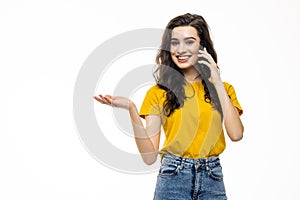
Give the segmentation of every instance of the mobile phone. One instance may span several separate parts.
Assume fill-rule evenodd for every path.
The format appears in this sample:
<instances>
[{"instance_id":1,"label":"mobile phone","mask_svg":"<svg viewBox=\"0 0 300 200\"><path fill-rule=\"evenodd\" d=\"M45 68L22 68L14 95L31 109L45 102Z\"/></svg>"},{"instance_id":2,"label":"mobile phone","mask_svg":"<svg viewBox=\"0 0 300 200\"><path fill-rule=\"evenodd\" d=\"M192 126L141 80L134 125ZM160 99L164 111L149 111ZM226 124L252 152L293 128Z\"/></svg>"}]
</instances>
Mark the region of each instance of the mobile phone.
<instances>
[{"instance_id":1,"label":"mobile phone","mask_svg":"<svg viewBox=\"0 0 300 200\"><path fill-rule=\"evenodd\" d=\"M200 42L200 46L199 50L204 50L204 42L202 41Z\"/></svg>"},{"instance_id":2,"label":"mobile phone","mask_svg":"<svg viewBox=\"0 0 300 200\"><path fill-rule=\"evenodd\" d=\"M204 64L200 64L198 65L199 67L199 72L202 77L202 78L206 78L207 79L211 76L211 72L209 68ZM201 41L200 44L199 50L204 50L205 47L204 42ZM200 61L204 60L205 61L209 61L206 59L201 57L200 56L198 60Z\"/></svg>"}]
</instances>

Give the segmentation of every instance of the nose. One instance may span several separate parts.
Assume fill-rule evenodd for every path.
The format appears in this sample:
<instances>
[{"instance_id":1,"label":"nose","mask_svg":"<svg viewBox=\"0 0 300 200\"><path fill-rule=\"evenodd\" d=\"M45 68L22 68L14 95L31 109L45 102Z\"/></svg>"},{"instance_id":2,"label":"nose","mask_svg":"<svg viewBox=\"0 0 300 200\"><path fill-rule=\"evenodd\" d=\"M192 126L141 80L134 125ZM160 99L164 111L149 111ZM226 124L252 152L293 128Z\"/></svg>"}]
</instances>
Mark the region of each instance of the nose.
<instances>
[{"instance_id":1,"label":"nose","mask_svg":"<svg viewBox=\"0 0 300 200\"><path fill-rule=\"evenodd\" d=\"M180 53L185 53L186 51L186 44L183 42L181 42L178 46L177 52Z\"/></svg>"}]
</instances>

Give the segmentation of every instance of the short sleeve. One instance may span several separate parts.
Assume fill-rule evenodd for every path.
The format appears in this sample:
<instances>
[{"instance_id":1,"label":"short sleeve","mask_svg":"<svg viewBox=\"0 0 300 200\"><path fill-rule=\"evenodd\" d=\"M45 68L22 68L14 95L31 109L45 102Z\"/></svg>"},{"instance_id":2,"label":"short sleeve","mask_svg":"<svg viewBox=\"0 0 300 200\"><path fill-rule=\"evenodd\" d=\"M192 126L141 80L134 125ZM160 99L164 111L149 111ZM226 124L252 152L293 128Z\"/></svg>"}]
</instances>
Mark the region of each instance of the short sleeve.
<instances>
[{"instance_id":1,"label":"short sleeve","mask_svg":"<svg viewBox=\"0 0 300 200\"><path fill-rule=\"evenodd\" d=\"M238 109L240 115L244 114L243 113L243 110L237 98L236 93L234 87L230 84L225 82L224 84L226 91L228 95L231 100L232 104Z\"/></svg>"},{"instance_id":2,"label":"short sleeve","mask_svg":"<svg viewBox=\"0 0 300 200\"><path fill-rule=\"evenodd\" d=\"M163 112L163 102L164 102L163 98L164 94L164 90L159 88L156 84L155 86L152 86L147 92L144 99L139 112L140 117L145 118L146 115L159 115L161 116Z\"/></svg>"}]
</instances>

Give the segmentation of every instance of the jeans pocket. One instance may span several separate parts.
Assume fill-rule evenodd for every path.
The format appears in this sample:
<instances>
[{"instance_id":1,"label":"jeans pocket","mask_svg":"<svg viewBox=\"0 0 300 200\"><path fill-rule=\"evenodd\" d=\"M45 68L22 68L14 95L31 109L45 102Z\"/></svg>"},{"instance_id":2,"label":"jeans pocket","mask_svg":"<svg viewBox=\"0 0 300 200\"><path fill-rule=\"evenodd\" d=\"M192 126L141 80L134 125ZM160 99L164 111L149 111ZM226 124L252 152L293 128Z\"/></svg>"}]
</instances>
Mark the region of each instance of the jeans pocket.
<instances>
[{"instance_id":1,"label":"jeans pocket","mask_svg":"<svg viewBox=\"0 0 300 200\"><path fill-rule=\"evenodd\" d=\"M215 166L209 169L209 174L210 178L211 178L218 181L223 181L223 176L222 169L221 165L216 165L218 166Z\"/></svg>"},{"instance_id":2,"label":"jeans pocket","mask_svg":"<svg viewBox=\"0 0 300 200\"><path fill-rule=\"evenodd\" d=\"M159 170L159 175L162 176L170 176L175 175L178 171L180 167L181 166L177 164L173 164L166 163L162 164Z\"/></svg>"}]
</instances>

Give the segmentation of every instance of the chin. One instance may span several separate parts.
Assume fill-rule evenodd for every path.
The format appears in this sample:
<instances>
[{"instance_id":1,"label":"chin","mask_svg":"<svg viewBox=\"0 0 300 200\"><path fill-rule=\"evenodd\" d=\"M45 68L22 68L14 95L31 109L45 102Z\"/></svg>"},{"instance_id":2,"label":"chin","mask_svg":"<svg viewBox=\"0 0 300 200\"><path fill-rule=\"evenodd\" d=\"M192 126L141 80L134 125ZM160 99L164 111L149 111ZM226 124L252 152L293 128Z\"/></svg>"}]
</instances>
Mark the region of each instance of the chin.
<instances>
[{"instance_id":1,"label":"chin","mask_svg":"<svg viewBox=\"0 0 300 200\"><path fill-rule=\"evenodd\" d=\"M189 69L190 68L194 66L189 63L183 63L185 64L181 63L176 63L178 67L179 68L183 70L185 69Z\"/></svg>"}]
</instances>

